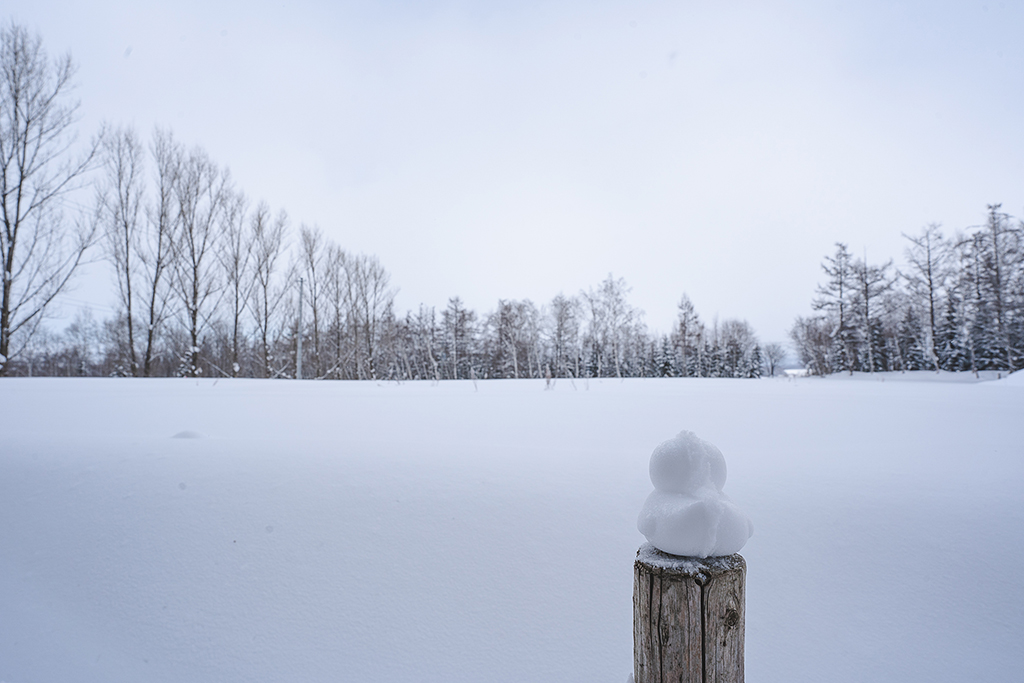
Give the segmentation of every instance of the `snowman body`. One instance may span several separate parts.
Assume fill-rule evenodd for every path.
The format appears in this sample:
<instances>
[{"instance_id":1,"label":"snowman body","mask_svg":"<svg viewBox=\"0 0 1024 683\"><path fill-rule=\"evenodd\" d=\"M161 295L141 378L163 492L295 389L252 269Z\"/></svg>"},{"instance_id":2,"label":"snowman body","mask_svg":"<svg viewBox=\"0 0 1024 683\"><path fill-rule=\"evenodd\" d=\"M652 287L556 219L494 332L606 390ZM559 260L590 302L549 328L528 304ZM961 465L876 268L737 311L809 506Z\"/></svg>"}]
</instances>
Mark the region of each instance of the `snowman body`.
<instances>
[{"instance_id":1,"label":"snowman body","mask_svg":"<svg viewBox=\"0 0 1024 683\"><path fill-rule=\"evenodd\" d=\"M752 523L727 496L723 491L727 473L725 459L718 448L696 436L693 432L684 431L674 438L659 445L651 455L650 476L655 489L647 498L638 518L637 528L657 549L670 554L703 558L728 555L738 552L752 535Z\"/></svg>"}]
</instances>

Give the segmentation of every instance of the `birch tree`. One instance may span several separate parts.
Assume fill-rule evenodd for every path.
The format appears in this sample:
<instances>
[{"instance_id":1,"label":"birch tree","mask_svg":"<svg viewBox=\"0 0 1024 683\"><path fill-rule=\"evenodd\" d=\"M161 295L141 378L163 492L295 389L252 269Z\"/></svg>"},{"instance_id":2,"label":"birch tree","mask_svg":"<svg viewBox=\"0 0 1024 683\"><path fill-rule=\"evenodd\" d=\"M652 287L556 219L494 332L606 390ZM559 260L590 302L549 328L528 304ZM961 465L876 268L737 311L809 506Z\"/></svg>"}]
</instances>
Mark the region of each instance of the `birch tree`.
<instances>
[{"instance_id":1,"label":"birch tree","mask_svg":"<svg viewBox=\"0 0 1024 683\"><path fill-rule=\"evenodd\" d=\"M493 323L495 328L497 347L495 351L498 361L496 369L500 376L516 378L533 376L533 350L536 345L535 339L537 311L531 301L519 301L499 300Z\"/></svg>"}]
</instances>

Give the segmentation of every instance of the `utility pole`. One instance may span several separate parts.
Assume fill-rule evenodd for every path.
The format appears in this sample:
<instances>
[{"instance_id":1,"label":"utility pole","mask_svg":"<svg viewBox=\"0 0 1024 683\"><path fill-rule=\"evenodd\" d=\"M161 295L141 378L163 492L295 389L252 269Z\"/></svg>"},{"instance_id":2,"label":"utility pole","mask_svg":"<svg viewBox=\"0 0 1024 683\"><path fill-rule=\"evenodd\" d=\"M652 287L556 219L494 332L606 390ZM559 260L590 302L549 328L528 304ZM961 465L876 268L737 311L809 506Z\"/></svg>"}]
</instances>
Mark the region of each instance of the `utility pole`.
<instances>
[{"instance_id":1,"label":"utility pole","mask_svg":"<svg viewBox=\"0 0 1024 683\"><path fill-rule=\"evenodd\" d=\"M296 379L302 379L302 347L303 325L302 321L303 305L303 286L304 280L300 276L299 285L299 296L298 319L297 341L296 362Z\"/></svg>"}]
</instances>

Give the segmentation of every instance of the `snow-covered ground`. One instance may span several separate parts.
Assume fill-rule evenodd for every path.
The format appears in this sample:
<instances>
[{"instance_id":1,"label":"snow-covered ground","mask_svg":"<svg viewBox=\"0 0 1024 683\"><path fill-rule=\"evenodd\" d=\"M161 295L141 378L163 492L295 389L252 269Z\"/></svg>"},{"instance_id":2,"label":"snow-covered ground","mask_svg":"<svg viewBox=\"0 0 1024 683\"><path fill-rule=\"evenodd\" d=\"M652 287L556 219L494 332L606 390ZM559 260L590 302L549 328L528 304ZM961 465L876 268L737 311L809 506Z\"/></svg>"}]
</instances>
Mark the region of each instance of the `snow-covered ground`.
<instances>
[{"instance_id":1,"label":"snow-covered ground","mask_svg":"<svg viewBox=\"0 0 1024 683\"><path fill-rule=\"evenodd\" d=\"M755 533L742 552L748 561L746 671L749 682L1018 681L1024 668L1024 376L988 382L858 381L835 379L559 381L552 392L540 380L388 384L339 382L37 379L0 380L0 680L8 683L238 681L623 682L631 669L632 561L642 539L635 517L652 487L646 470L653 447L686 428L721 447L730 468L725 490L754 522Z\"/></svg>"}]
</instances>

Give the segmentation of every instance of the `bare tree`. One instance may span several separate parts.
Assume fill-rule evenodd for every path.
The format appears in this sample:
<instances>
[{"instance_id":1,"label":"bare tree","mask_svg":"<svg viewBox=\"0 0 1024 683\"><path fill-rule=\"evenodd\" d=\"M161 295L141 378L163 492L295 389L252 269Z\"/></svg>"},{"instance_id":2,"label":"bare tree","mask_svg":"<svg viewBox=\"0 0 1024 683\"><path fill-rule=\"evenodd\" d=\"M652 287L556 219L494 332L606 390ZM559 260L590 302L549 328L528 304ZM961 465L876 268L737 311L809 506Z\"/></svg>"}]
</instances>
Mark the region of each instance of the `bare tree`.
<instances>
[{"instance_id":1,"label":"bare tree","mask_svg":"<svg viewBox=\"0 0 1024 683\"><path fill-rule=\"evenodd\" d=\"M610 354L616 377L622 377L623 352L628 338L634 330L634 324L638 322L641 312L630 305L625 298L631 289L622 278L615 279L611 273L596 290L591 289L582 294L590 313L588 333L597 363L597 375L601 376Z\"/></svg>"},{"instance_id":2,"label":"bare tree","mask_svg":"<svg viewBox=\"0 0 1024 683\"><path fill-rule=\"evenodd\" d=\"M247 221L247 200L241 191L228 193L222 218L222 237L220 245L220 258L225 280L225 289L228 299L227 304L230 309L231 343L231 376L237 377L241 369L239 362L242 331L242 315L250 296L254 282L252 275L251 260L253 245L251 226Z\"/></svg>"},{"instance_id":3,"label":"bare tree","mask_svg":"<svg viewBox=\"0 0 1024 683\"><path fill-rule=\"evenodd\" d=\"M142 371L143 376L149 377L152 373L156 339L169 314L170 284L168 276L173 273L173 240L179 217L175 206L174 191L180 169L182 153L180 147L173 139L170 133L155 129L150 149L154 164L154 181L155 194L146 210L147 227L139 242L139 264L143 272L141 283L145 305L146 337Z\"/></svg>"},{"instance_id":4,"label":"bare tree","mask_svg":"<svg viewBox=\"0 0 1024 683\"><path fill-rule=\"evenodd\" d=\"M96 222L82 220L69 227L63 212L68 193L77 188L96 157L100 139L94 140L80 158L72 158L76 137L73 128L79 103L68 100L75 68L69 53L50 62L39 35L30 35L27 29L12 22L0 28L0 270L3 291L0 300L0 375L6 374L11 359L17 356L19 346L12 347L12 339L18 334L20 347L29 341L56 296L65 289L96 235Z\"/></svg>"},{"instance_id":5,"label":"bare tree","mask_svg":"<svg viewBox=\"0 0 1024 683\"><path fill-rule=\"evenodd\" d=\"M763 346L763 352L764 361L767 367L769 376L774 376L779 364L786 358L786 352L783 346L778 343L769 343Z\"/></svg>"},{"instance_id":6,"label":"bare tree","mask_svg":"<svg viewBox=\"0 0 1024 683\"><path fill-rule=\"evenodd\" d=\"M834 322L823 316L813 316L808 318L798 317L790 331L790 335L798 356L810 374L819 375L827 375L842 368L837 365L833 357L833 353L837 348L834 342L833 332L835 328Z\"/></svg>"},{"instance_id":7,"label":"bare tree","mask_svg":"<svg viewBox=\"0 0 1024 683\"><path fill-rule=\"evenodd\" d=\"M878 350L879 319L881 315L879 308L884 294L890 290L895 281L888 272L892 264L891 260L879 266L869 265L866 260L854 262L851 267L853 273L855 288L853 303L856 318L860 326L862 339L867 351L867 368L869 372L875 372L878 366L876 355Z\"/></svg>"},{"instance_id":8,"label":"bare tree","mask_svg":"<svg viewBox=\"0 0 1024 683\"><path fill-rule=\"evenodd\" d=\"M580 359L581 353L579 348L580 328L580 301L575 297L567 297L558 293L550 303L549 324L549 342L551 346L556 376L561 377L569 376L580 377Z\"/></svg>"},{"instance_id":9,"label":"bare tree","mask_svg":"<svg viewBox=\"0 0 1024 683\"><path fill-rule=\"evenodd\" d=\"M435 309L421 304L415 317L410 313L407 317L411 340L413 347L412 351L420 380L429 378L436 382L440 380L442 375L442 368L439 358L443 357L444 335L443 331L438 328Z\"/></svg>"},{"instance_id":10,"label":"bare tree","mask_svg":"<svg viewBox=\"0 0 1024 683\"><path fill-rule=\"evenodd\" d=\"M927 338L925 342L925 352L928 360L938 373L939 367L935 344L937 332L937 313L940 291L946 276L947 249L938 224L932 223L922 229L918 236L902 235L913 245L905 250L905 255L910 268L904 276L912 293L919 300L924 300L927 313Z\"/></svg>"},{"instance_id":11,"label":"bare tree","mask_svg":"<svg viewBox=\"0 0 1024 683\"><path fill-rule=\"evenodd\" d=\"M321 335L323 322L325 291L328 287L328 260L329 251L325 244L322 232L317 226L310 227L304 225L300 226L301 269L305 276L306 285L309 296L309 304L312 316L312 331L314 377L321 377L324 371L321 350Z\"/></svg>"},{"instance_id":12,"label":"bare tree","mask_svg":"<svg viewBox=\"0 0 1024 683\"><path fill-rule=\"evenodd\" d=\"M356 344L357 373L360 378L377 379L378 373L380 332L387 317L391 315L394 298L396 293L389 285L390 277L377 258L373 256L360 255L347 261L352 278L352 313L349 318L356 327L361 344Z\"/></svg>"},{"instance_id":13,"label":"bare tree","mask_svg":"<svg viewBox=\"0 0 1024 683\"><path fill-rule=\"evenodd\" d=\"M201 338L213 315L218 291L221 285L216 259L219 226L229 186L228 175L220 171L202 149L194 148L182 161L175 185L175 195L179 219L174 241L175 251L174 287L180 300L190 343L183 369L191 377L201 375L200 352Z\"/></svg>"},{"instance_id":14,"label":"bare tree","mask_svg":"<svg viewBox=\"0 0 1024 683\"><path fill-rule=\"evenodd\" d=\"M139 249L140 231L144 228L142 215L144 186L144 148L132 128L119 128L106 137L102 147L102 158L104 177L98 191L97 205L104 237L105 255L114 267L119 301L126 330L123 347L118 353L127 364L127 373L134 377L139 374L135 336L135 310L133 304L138 292L132 292L137 268L136 259Z\"/></svg>"},{"instance_id":15,"label":"bare tree","mask_svg":"<svg viewBox=\"0 0 1024 683\"><path fill-rule=\"evenodd\" d=\"M533 371L535 351L537 345L538 313L535 306L529 300L519 301L499 300L497 309L492 316L497 338L497 347L495 351L498 362L496 370L500 376L517 378L521 376L534 377ZM525 360L526 368L520 366Z\"/></svg>"},{"instance_id":16,"label":"bare tree","mask_svg":"<svg viewBox=\"0 0 1024 683\"><path fill-rule=\"evenodd\" d=\"M251 219L254 248L253 261L254 284L250 304L256 326L263 377L274 377L272 348L276 340L273 335L277 326L278 311L287 292L287 283L278 283L278 262L283 253L288 218L282 210L276 219L271 219L269 207L262 202L256 209Z\"/></svg>"},{"instance_id":17,"label":"bare tree","mask_svg":"<svg viewBox=\"0 0 1024 683\"><path fill-rule=\"evenodd\" d=\"M347 329L347 317L351 307L351 288L348 273L348 254L335 244L328 244L324 267L325 275L325 287L324 291L331 320L329 327L333 354L333 365L323 374L337 378L347 377L344 368L348 355L345 342Z\"/></svg>"},{"instance_id":18,"label":"bare tree","mask_svg":"<svg viewBox=\"0 0 1024 683\"><path fill-rule=\"evenodd\" d=\"M690 376L697 367L697 360L702 350L702 325L694 306L688 295L684 293L677 305L678 313L676 329L674 335L679 354L680 371L682 376Z\"/></svg>"},{"instance_id":19,"label":"bare tree","mask_svg":"<svg viewBox=\"0 0 1024 683\"><path fill-rule=\"evenodd\" d=\"M456 296L449 299L447 307L442 313L442 328L444 332L445 340L450 359L451 379L469 378L471 367L469 356L472 335L474 331L475 315L473 311L466 308L460 297ZM466 372L460 373L460 368L463 364L467 368Z\"/></svg>"},{"instance_id":20,"label":"bare tree","mask_svg":"<svg viewBox=\"0 0 1024 683\"><path fill-rule=\"evenodd\" d=\"M89 307L78 310L72 322L66 329L63 335L65 339L65 358L64 369L67 376L90 376L98 354L100 327L95 320Z\"/></svg>"}]
</instances>

